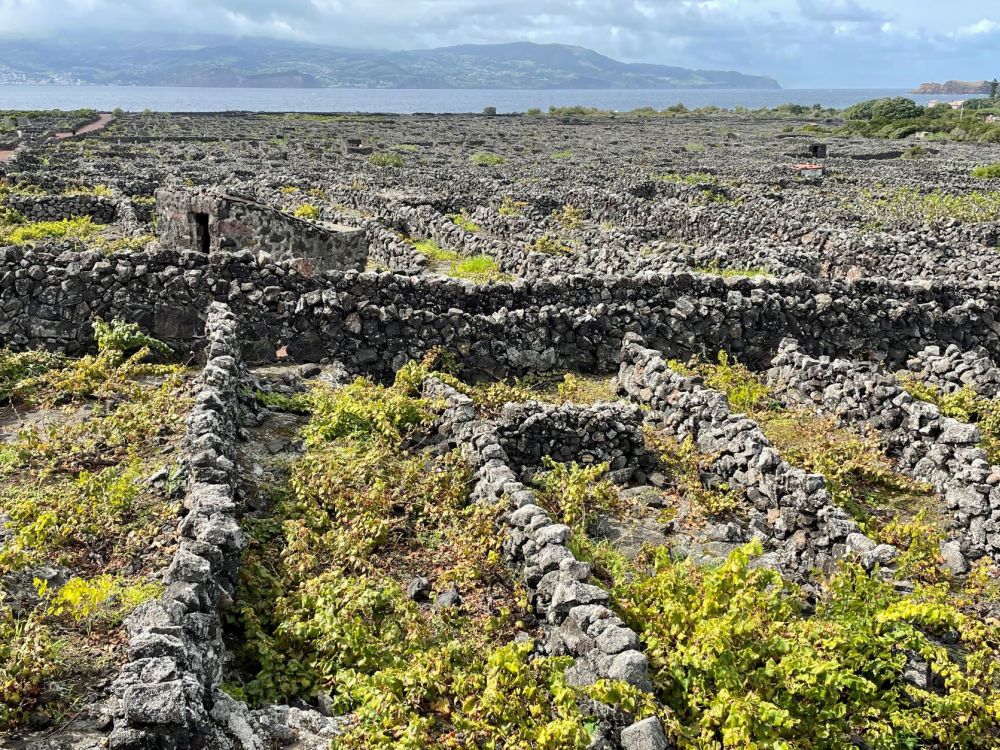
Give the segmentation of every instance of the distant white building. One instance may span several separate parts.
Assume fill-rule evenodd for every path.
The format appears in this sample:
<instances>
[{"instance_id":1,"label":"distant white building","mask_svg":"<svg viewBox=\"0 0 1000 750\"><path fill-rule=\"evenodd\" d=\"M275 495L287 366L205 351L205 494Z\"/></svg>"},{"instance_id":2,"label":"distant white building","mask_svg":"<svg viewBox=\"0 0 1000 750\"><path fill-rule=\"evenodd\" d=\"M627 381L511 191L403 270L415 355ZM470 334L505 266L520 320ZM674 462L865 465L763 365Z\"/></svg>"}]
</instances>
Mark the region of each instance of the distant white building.
<instances>
[{"instance_id":1,"label":"distant white building","mask_svg":"<svg viewBox=\"0 0 1000 750\"><path fill-rule=\"evenodd\" d=\"M823 166L821 164L809 163L801 163L792 165L793 170L796 170L797 174L803 177L822 177L825 171Z\"/></svg>"}]
</instances>

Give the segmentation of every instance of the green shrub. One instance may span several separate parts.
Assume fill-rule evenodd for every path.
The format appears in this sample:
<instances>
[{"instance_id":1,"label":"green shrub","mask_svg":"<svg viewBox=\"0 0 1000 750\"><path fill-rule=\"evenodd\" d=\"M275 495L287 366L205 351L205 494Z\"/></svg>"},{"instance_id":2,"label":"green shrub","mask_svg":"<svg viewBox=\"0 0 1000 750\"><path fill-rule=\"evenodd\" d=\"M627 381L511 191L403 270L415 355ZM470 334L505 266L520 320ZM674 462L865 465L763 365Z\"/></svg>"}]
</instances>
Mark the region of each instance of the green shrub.
<instances>
[{"instance_id":1,"label":"green shrub","mask_svg":"<svg viewBox=\"0 0 1000 750\"><path fill-rule=\"evenodd\" d=\"M908 118L918 117L924 112L924 108L917 104L913 100L902 97L893 97L870 100L856 104L844 110L843 117L847 120L898 120Z\"/></svg>"},{"instance_id":2,"label":"green shrub","mask_svg":"<svg viewBox=\"0 0 1000 750\"><path fill-rule=\"evenodd\" d=\"M736 268L722 267L716 263L708 266L695 266L692 270L698 273L708 274L725 278L737 278L741 277L752 278L775 278L773 273L764 268Z\"/></svg>"},{"instance_id":3,"label":"green shrub","mask_svg":"<svg viewBox=\"0 0 1000 750\"><path fill-rule=\"evenodd\" d=\"M669 182L687 184L687 185L716 184L719 178L711 174L700 172L695 172L687 174L683 174L676 172L670 172L668 173L654 175L653 179Z\"/></svg>"},{"instance_id":4,"label":"green shrub","mask_svg":"<svg viewBox=\"0 0 1000 750\"><path fill-rule=\"evenodd\" d=\"M405 383L407 372L401 371L392 387L380 386L360 377L344 388L332 389L317 386L311 396L312 419L303 432L308 446L346 437L398 441L408 432L430 421L432 403L424 399L414 398L410 388Z\"/></svg>"},{"instance_id":5,"label":"green shrub","mask_svg":"<svg viewBox=\"0 0 1000 750\"><path fill-rule=\"evenodd\" d=\"M493 281L511 281L513 277L500 271L494 258L484 255L479 255L460 259L453 262L449 274L455 278L471 280L481 284Z\"/></svg>"},{"instance_id":6,"label":"green shrub","mask_svg":"<svg viewBox=\"0 0 1000 750\"><path fill-rule=\"evenodd\" d=\"M457 453L442 455L407 448L417 444L413 430L426 419L427 403L416 394L429 366L410 363L387 389L361 380L341 392L314 391L311 422L306 426L307 450L292 466L290 486L272 494L271 517L249 522L250 543L244 555L236 611L229 611L230 629L238 635L234 650L239 670L225 689L253 704L307 700L323 693L338 713L351 713L354 721L332 744L343 750L490 747L499 750L583 750L592 740L581 706L586 693L567 684L564 675L569 659L539 656L530 640L512 644L513 633L524 625L511 597L509 571L502 559L496 524L499 508L468 504L471 471ZM479 586L493 612L426 609L405 595L396 576L426 566L434 571L436 590L453 582ZM647 711L647 701L627 685L604 682L593 688L595 695ZM470 597L474 611L479 594Z\"/></svg>"},{"instance_id":7,"label":"green shrub","mask_svg":"<svg viewBox=\"0 0 1000 750\"><path fill-rule=\"evenodd\" d=\"M704 472L710 471L716 457L698 452L695 446L693 439L689 436L680 442L662 433L647 428L645 436L645 442L650 452L656 459L658 467L667 479L672 490L689 499L706 514L711 515L730 513L738 509L743 494L724 483L712 489L704 487L701 476Z\"/></svg>"},{"instance_id":8,"label":"green shrub","mask_svg":"<svg viewBox=\"0 0 1000 750\"><path fill-rule=\"evenodd\" d=\"M375 152L369 158L369 162L375 166L382 167L405 167L405 159L402 154L391 152Z\"/></svg>"},{"instance_id":9,"label":"green shrub","mask_svg":"<svg viewBox=\"0 0 1000 750\"><path fill-rule=\"evenodd\" d=\"M820 416L809 411L777 408L763 377L740 363L731 363L725 352L719 352L717 364L694 360L686 365L671 359L667 364L675 371L688 376L700 375L707 386L723 393L734 411L746 413L757 422L768 439L783 458L792 465L825 476L827 489L834 503L848 511L862 525L870 524L872 513L901 512L911 514L934 501L934 494L928 486L915 481L897 471L874 437L859 434L837 426L835 418Z\"/></svg>"},{"instance_id":10,"label":"green shrub","mask_svg":"<svg viewBox=\"0 0 1000 750\"><path fill-rule=\"evenodd\" d=\"M574 526L578 525L585 529L595 516L606 515L621 510L622 504L615 486L605 478L610 467L607 463L581 466L576 463L558 463L545 456L542 463L545 471L537 476L535 482L538 487L537 497L540 504L562 523Z\"/></svg>"},{"instance_id":11,"label":"green shrub","mask_svg":"<svg viewBox=\"0 0 1000 750\"><path fill-rule=\"evenodd\" d=\"M657 698L672 709L673 731L683 747L841 749L857 743L882 750L906 750L917 747L993 748L1000 714L995 691L1000 669L994 650L1000 636L997 625L978 622L948 602L946 588L921 588L910 596L896 592L891 583L867 575L859 566L849 565L821 586L815 614L807 617L802 606L804 594L774 571L751 565L762 549L757 541L734 553L719 567L706 569L671 560L665 547L656 552L652 574L634 568L614 582L613 605L644 642ZM934 673L943 677L942 690L919 688L906 682L909 653L926 659ZM966 652L961 658L928 638L928 633L956 632Z\"/></svg>"},{"instance_id":12,"label":"green shrub","mask_svg":"<svg viewBox=\"0 0 1000 750\"><path fill-rule=\"evenodd\" d=\"M507 159L501 155L485 152L473 154L470 158L471 163L478 166L498 166L506 163Z\"/></svg>"},{"instance_id":13,"label":"green shrub","mask_svg":"<svg viewBox=\"0 0 1000 750\"><path fill-rule=\"evenodd\" d=\"M885 514L891 511L909 514L936 503L936 496L929 486L915 481L896 470L894 464L885 454L874 437L862 435L838 426L835 419L800 410L764 410L753 414L771 443L784 459L792 465L825 476L827 489L834 503L848 511L862 525L872 532L870 516L874 513Z\"/></svg>"},{"instance_id":14,"label":"green shrub","mask_svg":"<svg viewBox=\"0 0 1000 750\"><path fill-rule=\"evenodd\" d=\"M910 393L914 398L931 403L938 407L943 415L962 421L975 424L980 429L981 445L992 465L1000 462L1000 399L989 399L979 396L970 386L951 393L946 393L937 387L921 382L910 373L899 373L897 377L902 387Z\"/></svg>"},{"instance_id":15,"label":"green shrub","mask_svg":"<svg viewBox=\"0 0 1000 750\"><path fill-rule=\"evenodd\" d=\"M144 349L163 354L169 354L171 350L169 346L149 335L142 332L137 324L116 318L109 323L98 317L92 321L93 330L99 353L114 353L123 359L127 355L137 352Z\"/></svg>"},{"instance_id":16,"label":"green shrub","mask_svg":"<svg viewBox=\"0 0 1000 750\"><path fill-rule=\"evenodd\" d=\"M571 254L573 251L572 247L555 238L546 235L536 238L528 247L529 251L542 253L552 255Z\"/></svg>"},{"instance_id":17,"label":"green shrub","mask_svg":"<svg viewBox=\"0 0 1000 750\"><path fill-rule=\"evenodd\" d=\"M993 164L980 166L975 168L971 171L971 175L976 178L983 179L1000 179L1000 163L995 163Z\"/></svg>"},{"instance_id":18,"label":"green shrub","mask_svg":"<svg viewBox=\"0 0 1000 750\"><path fill-rule=\"evenodd\" d=\"M1 349L0 354L0 402L6 401L10 399L21 381L40 376L49 371L63 366L64 358L59 355L43 351L30 350L23 352L13 352L8 349Z\"/></svg>"},{"instance_id":19,"label":"green shrub","mask_svg":"<svg viewBox=\"0 0 1000 750\"><path fill-rule=\"evenodd\" d=\"M320 209L316 205L309 203L305 203L295 209L293 215L298 218L309 220L319 220L321 214Z\"/></svg>"},{"instance_id":20,"label":"green shrub","mask_svg":"<svg viewBox=\"0 0 1000 750\"><path fill-rule=\"evenodd\" d=\"M84 196L107 197L113 197L114 193L107 185L99 184L92 186L85 186L85 185L69 188L63 191L63 196Z\"/></svg>"},{"instance_id":21,"label":"green shrub","mask_svg":"<svg viewBox=\"0 0 1000 750\"><path fill-rule=\"evenodd\" d=\"M442 248L432 239L426 239L412 242L414 249L432 261L454 261L461 257L456 251Z\"/></svg>"},{"instance_id":22,"label":"green shrub","mask_svg":"<svg viewBox=\"0 0 1000 750\"><path fill-rule=\"evenodd\" d=\"M861 200L853 207L869 222L888 223L907 223L918 222L934 224L954 219L966 223L980 223L1000 220L1000 191L976 191L955 195L936 190L924 194L916 187L891 189L885 196L869 191L862 192Z\"/></svg>"},{"instance_id":23,"label":"green shrub","mask_svg":"<svg viewBox=\"0 0 1000 750\"><path fill-rule=\"evenodd\" d=\"M498 211L499 215L510 216L522 216L524 209L530 205L526 202L516 201L509 196L504 196Z\"/></svg>"},{"instance_id":24,"label":"green shrub","mask_svg":"<svg viewBox=\"0 0 1000 750\"><path fill-rule=\"evenodd\" d=\"M454 214L450 216L453 223L466 231L474 233L481 231L481 227L471 219L467 210L463 208L459 214Z\"/></svg>"},{"instance_id":25,"label":"green shrub","mask_svg":"<svg viewBox=\"0 0 1000 750\"><path fill-rule=\"evenodd\" d=\"M28 720L44 689L46 681L57 673L57 662L61 648L61 644L37 612L31 612L25 617L16 619L8 606L0 603L0 731Z\"/></svg>"},{"instance_id":26,"label":"green shrub","mask_svg":"<svg viewBox=\"0 0 1000 750\"><path fill-rule=\"evenodd\" d=\"M725 351L720 351L717 356L717 363L705 363L696 359L687 365L674 360L668 362L669 367L676 372L687 376L698 375L703 376L706 386L721 391L727 398L732 409L738 412L750 413L767 405L770 398L770 392L761 375L750 370L747 366L737 362L730 363L729 356Z\"/></svg>"},{"instance_id":27,"label":"green shrub","mask_svg":"<svg viewBox=\"0 0 1000 750\"><path fill-rule=\"evenodd\" d=\"M574 231L580 229L584 223L584 215L582 210L570 204L565 204L562 209L553 212L552 217L565 231Z\"/></svg>"},{"instance_id":28,"label":"green shrub","mask_svg":"<svg viewBox=\"0 0 1000 750\"><path fill-rule=\"evenodd\" d=\"M78 218L55 221L24 223L5 228L0 226L0 244L20 245L35 242L48 240L85 239L99 229L88 216Z\"/></svg>"}]
</instances>

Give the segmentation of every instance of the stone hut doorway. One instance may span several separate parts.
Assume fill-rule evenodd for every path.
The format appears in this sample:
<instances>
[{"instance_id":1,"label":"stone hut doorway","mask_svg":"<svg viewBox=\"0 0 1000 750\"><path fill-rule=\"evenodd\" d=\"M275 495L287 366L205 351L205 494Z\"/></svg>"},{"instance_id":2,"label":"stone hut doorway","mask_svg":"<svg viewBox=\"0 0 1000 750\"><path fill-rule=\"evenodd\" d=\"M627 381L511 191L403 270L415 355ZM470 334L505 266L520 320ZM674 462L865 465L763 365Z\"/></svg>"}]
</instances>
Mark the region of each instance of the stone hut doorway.
<instances>
[{"instance_id":1,"label":"stone hut doorway","mask_svg":"<svg viewBox=\"0 0 1000 750\"><path fill-rule=\"evenodd\" d=\"M211 238L209 227L209 217L207 213L193 213L195 232L196 247L203 253L208 254L210 250Z\"/></svg>"}]
</instances>

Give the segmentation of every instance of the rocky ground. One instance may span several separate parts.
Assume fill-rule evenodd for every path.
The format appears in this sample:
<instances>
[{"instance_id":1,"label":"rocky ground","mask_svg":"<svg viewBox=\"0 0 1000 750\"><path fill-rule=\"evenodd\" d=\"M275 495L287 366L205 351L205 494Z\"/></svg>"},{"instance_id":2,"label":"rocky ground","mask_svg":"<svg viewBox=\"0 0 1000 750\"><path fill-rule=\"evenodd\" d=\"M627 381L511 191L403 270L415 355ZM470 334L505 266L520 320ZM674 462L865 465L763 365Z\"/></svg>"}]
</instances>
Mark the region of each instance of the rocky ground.
<instances>
[{"instance_id":1,"label":"rocky ground","mask_svg":"<svg viewBox=\"0 0 1000 750\"><path fill-rule=\"evenodd\" d=\"M970 170L1000 160L998 145L835 137L836 121L725 114L672 117L117 114L107 127L60 140L39 132L0 166L0 479L0 747L33 748L669 748L994 748L1000 739L1000 338L1000 192ZM368 251L364 269L322 271L284 252L303 223L332 233L361 229ZM178 211L233 195L259 211L251 232L224 208L202 225L222 240L176 232ZM803 176L800 163L820 164L823 175Z\"/></svg>"}]
</instances>

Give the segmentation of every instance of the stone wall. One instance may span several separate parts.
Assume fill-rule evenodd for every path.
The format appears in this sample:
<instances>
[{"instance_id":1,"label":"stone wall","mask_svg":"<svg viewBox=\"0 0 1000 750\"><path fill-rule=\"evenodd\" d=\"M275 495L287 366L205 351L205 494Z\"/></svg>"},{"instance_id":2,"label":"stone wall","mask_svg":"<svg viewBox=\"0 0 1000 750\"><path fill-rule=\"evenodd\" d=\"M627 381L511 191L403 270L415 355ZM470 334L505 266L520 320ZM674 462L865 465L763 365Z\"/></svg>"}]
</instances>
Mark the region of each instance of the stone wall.
<instances>
[{"instance_id":1,"label":"stone wall","mask_svg":"<svg viewBox=\"0 0 1000 750\"><path fill-rule=\"evenodd\" d=\"M188 487L184 502L186 513L180 524L181 545L165 575L166 590L161 600L141 605L127 621L130 660L115 683L114 728L110 737L110 747L123 750L186 747L224 747L214 734L210 712L221 680L224 650L219 609L231 604L237 581L236 571L244 541L237 519L234 454L242 375L238 347L237 324L233 315L221 305L209 310L206 363L195 391L195 405L189 415L184 458L188 474Z\"/></svg>"},{"instance_id":2,"label":"stone wall","mask_svg":"<svg viewBox=\"0 0 1000 750\"><path fill-rule=\"evenodd\" d=\"M914 374L920 380L937 388L945 393L953 393L968 388L984 398L992 399L1000 396L1000 368L983 348L963 352L959 347L950 344L942 354L940 345L927 347L919 352L907 362L907 370Z\"/></svg>"},{"instance_id":3,"label":"stone wall","mask_svg":"<svg viewBox=\"0 0 1000 750\"><path fill-rule=\"evenodd\" d=\"M586 407L573 404L550 405L533 402L506 403L497 422L497 434L511 466L517 469L542 466L542 457L549 457L559 463L576 462L587 464L608 463L615 480L621 483L627 482L633 469L644 466L647 459L642 431L642 413L638 407L617 403L601 403Z\"/></svg>"},{"instance_id":4,"label":"stone wall","mask_svg":"<svg viewBox=\"0 0 1000 750\"><path fill-rule=\"evenodd\" d=\"M20 213L29 221L57 221L89 216L96 224L113 224L117 216L117 202L108 198L91 195L76 195L72 196L56 195L39 196L12 194L7 197L7 205Z\"/></svg>"},{"instance_id":5,"label":"stone wall","mask_svg":"<svg viewBox=\"0 0 1000 750\"><path fill-rule=\"evenodd\" d=\"M927 345L981 346L994 357L1000 355L999 291L991 287L960 289L949 285L823 282L805 278L777 280L726 279L692 274L644 275L626 278L562 277L486 285L453 280L371 273L333 272L312 277L299 273L295 263L261 263L249 250L207 257L199 252L158 250L110 255L92 251L53 254L41 249L0 247L0 344L17 348L47 347L75 354L91 343L90 321L95 315L133 320L182 352L199 352L204 312L211 301L227 302L240 319L244 355L252 362L272 361L281 346L300 362L340 357L350 371L388 377L404 363L438 346L458 353L470 376L486 378L563 369L609 373L617 370L625 333L639 333L652 347L678 358L728 351L750 366L765 367L786 333L806 342L811 353L884 361L901 365Z\"/></svg>"},{"instance_id":6,"label":"stone wall","mask_svg":"<svg viewBox=\"0 0 1000 750\"><path fill-rule=\"evenodd\" d=\"M752 535L763 539L767 548L776 551L775 562L786 573L807 576L812 569L830 570L838 559L850 552L860 553L865 564L870 567L876 562L889 563L895 556L895 550L883 544L880 548L863 534L855 522L841 509L833 505L822 475L812 474L788 464L771 445L757 423L742 414L733 414L723 393L704 387L698 379L672 372L659 352L643 347L638 339L630 336L625 342L619 376L619 388L629 397L651 409L645 420L680 441L690 438L700 453L713 458L703 480L724 483L745 493L749 518L744 542Z\"/></svg>"},{"instance_id":7,"label":"stone wall","mask_svg":"<svg viewBox=\"0 0 1000 750\"><path fill-rule=\"evenodd\" d=\"M357 228L316 223L295 217L246 198L214 192L169 188L162 188L155 193L160 241L163 246L203 252L210 256L223 255L248 249L261 261L291 262L300 273L308 275L334 270L363 270L367 262L368 248L365 232Z\"/></svg>"},{"instance_id":8,"label":"stone wall","mask_svg":"<svg viewBox=\"0 0 1000 750\"><path fill-rule=\"evenodd\" d=\"M979 447L980 435L977 427L943 416L935 405L912 398L892 375L880 372L868 363L837 359L809 357L794 340L785 340L768 372L768 381L784 401L791 405L806 406L834 416L846 426L871 428L899 468L917 480L931 484L943 497L950 537L959 543L962 554L972 558L1000 555L1000 466L991 466L984 451Z\"/></svg>"},{"instance_id":9,"label":"stone wall","mask_svg":"<svg viewBox=\"0 0 1000 750\"><path fill-rule=\"evenodd\" d=\"M166 589L161 599L141 605L125 622L129 637L129 658L112 687L109 709L114 722L105 746L118 750L267 750L300 742L294 747L326 748L341 726L340 719L327 717L312 709L273 705L255 711L220 690L225 656L220 613L233 604L244 537L237 518L240 499L236 494L235 455L243 392L250 382L239 354L238 323L226 306L216 303L209 308L206 329L206 364L196 384L194 407L189 415L183 457L188 481L179 528L180 546L164 575Z\"/></svg>"},{"instance_id":10,"label":"stone wall","mask_svg":"<svg viewBox=\"0 0 1000 750\"><path fill-rule=\"evenodd\" d=\"M537 503L533 490L519 481L514 465L504 448L498 424L476 418L472 400L432 377L425 384L425 395L444 400L447 407L439 429L451 445L462 450L474 469L472 502L495 504L503 502L508 509L502 516L503 549L508 560L520 572L534 610L546 624L548 635L544 648L551 654L573 656L574 664L567 673L570 683L585 686L603 678L621 680L650 691L647 657L642 652L638 635L607 607L611 599L605 590L590 583L590 564L577 560L567 545L571 529L556 521ZM667 742L658 719L634 723L618 732L611 728L603 739L613 748L628 750L666 750ZM593 451L595 446L582 445L580 451ZM582 453L571 458L582 459Z\"/></svg>"}]
</instances>

